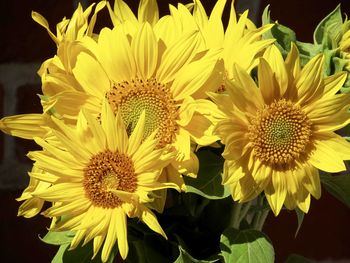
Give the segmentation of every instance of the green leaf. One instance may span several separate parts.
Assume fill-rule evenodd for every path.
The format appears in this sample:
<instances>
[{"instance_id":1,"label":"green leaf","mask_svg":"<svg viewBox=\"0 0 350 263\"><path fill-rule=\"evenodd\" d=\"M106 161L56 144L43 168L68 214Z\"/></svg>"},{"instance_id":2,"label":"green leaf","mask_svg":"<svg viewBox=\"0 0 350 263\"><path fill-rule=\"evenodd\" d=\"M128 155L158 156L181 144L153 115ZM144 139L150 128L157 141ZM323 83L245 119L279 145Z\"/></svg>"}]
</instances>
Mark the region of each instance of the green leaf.
<instances>
[{"instance_id":1,"label":"green leaf","mask_svg":"<svg viewBox=\"0 0 350 263\"><path fill-rule=\"evenodd\" d=\"M91 259L93 255L93 242L90 242L84 246L83 247L79 246L73 250L69 250L69 248L70 244L65 244L61 245L58 251L52 261L52 263L86 263L90 262L95 263L102 263L101 256L101 249L99 252L92 261L92 259ZM118 251L117 246L114 246L109 257L109 258L106 263L112 263L116 254Z\"/></svg>"},{"instance_id":2,"label":"green leaf","mask_svg":"<svg viewBox=\"0 0 350 263\"><path fill-rule=\"evenodd\" d=\"M269 39L273 38L277 40L275 44L279 49L283 55L285 57L288 53L291 47L291 42L296 42L296 35L294 31L287 27L276 22L274 26L271 29L271 30L263 34L264 39ZM273 22L270 17L269 4L264 10L262 17L262 21L263 25L269 24Z\"/></svg>"},{"instance_id":3,"label":"green leaf","mask_svg":"<svg viewBox=\"0 0 350 263\"><path fill-rule=\"evenodd\" d=\"M341 175L333 176L326 174L321 174L321 181L326 190L343 203L350 208L350 176L348 175Z\"/></svg>"},{"instance_id":4,"label":"green leaf","mask_svg":"<svg viewBox=\"0 0 350 263\"><path fill-rule=\"evenodd\" d=\"M285 262L286 263L310 263L313 262L309 260L302 256L294 254L291 254Z\"/></svg>"},{"instance_id":5,"label":"green leaf","mask_svg":"<svg viewBox=\"0 0 350 263\"><path fill-rule=\"evenodd\" d=\"M223 233L221 237L220 243L221 253L226 263L232 262L239 263L274 263L274 250L270 240L269 241L268 237L261 232L250 229L241 231L231 228L227 228Z\"/></svg>"},{"instance_id":6,"label":"green leaf","mask_svg":"<svg viewBox=\"0 0 350 263\"><path fill-rule=\"evenodd\" d=\"M338 42L337 41L336 37L340 35L338 34L341 29L342 23L343 23L342 18L340 7L340 5L339 5L329 14L319 23L314 32L313 39L314 37L314 43L318 44L322 44L323 46L327 45L326 46L330 45L330 49L335 47L336 43L332 43L332 41Z\"/></svg>"},{"instance_id":7,"label":"green leaf","mask_svg":"<svg viewBox=\"0 0 350 263\"><path fill-rule=\"evenodd\" d=\"M211 260L199 260L194 258L186 251L180 246L179 247L179 252L180 252L179 256L174 263L211 263L218 262L219 258Z\"/></svg>"},{"instance_id":8,"label":"green leaf","mask_svg":"<svg viewBox=\"0 0 350 263\"><path fill-rule=\"evenodd\" d=\"M222 157L215 154L208 150L204 150L197 153L198 158L201 165L200 166L197 178L183 177L187 188L187 192L194 193L213 200L218 199L222 199L230 195L230 190L226 187L221 184L222 180L221 175L224 161Z\"/></svg>"},{"instance_id":9,"label":"green leaf","mask_svg":"<svg viewBox=\"0 0 350 263\"><path fill-rule=\"evenodd\" d=\"M74 233L70 231L66 231L58 232L49 231L42 239L39 235L39 238L45 243L53 245L60 245L70 243L73 238L75 234Z\"/></svg>"},{"instance_id":10,"label":"green leaf","mask_svg":"<svg viewBox=\"0 0 350 263\"><path fill-rule=\"evenodd\" d=\"M300 229L304 218L304 214L301 210L297 208L296 210L295 208L295 210L297 217L298 224L297 229L295 233L295 237L296 237Z\"/></svg>"}]
</instances>

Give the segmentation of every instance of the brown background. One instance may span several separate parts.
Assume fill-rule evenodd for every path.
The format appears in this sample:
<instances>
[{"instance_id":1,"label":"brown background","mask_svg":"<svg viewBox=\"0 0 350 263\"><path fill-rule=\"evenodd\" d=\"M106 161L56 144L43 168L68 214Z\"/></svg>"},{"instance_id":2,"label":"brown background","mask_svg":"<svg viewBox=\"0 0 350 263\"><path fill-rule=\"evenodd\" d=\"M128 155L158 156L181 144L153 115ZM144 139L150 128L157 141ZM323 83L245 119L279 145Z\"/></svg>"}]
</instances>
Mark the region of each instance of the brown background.
<instances>
[{"instance_id":1,"label":"brown background","mask_svg":"<svg viewBox=\"0 0 350 263\"><path fill-rule=\"evenodd\" d=\"M317 201L313 200L310 211L306 218L297 238L293 238L297 224L295 212L282 212L278 219L270 215L266 224L265 230L272 240L276 251L276 262L283 262L289 253L297 253L316 260L326 260L331 258L335 260L346 259L350 262L350 210L324 191L321 200ZM18 67L32 63L40 63L55 54L55 45L48 36L45 30L33 21L30 16L32 10L39 12L47 19L53 30L56 24L65 16L70 17L76 5L76 1L43 0L9 1L0 0L0 30L1 34L0 49L0 65L11 66L14 70ZM18 184L9 186L0 184L0 257L2 262L50 262L55 252L55 248L44 244L38 239L38 234L43 236L49 223L49 221L40 216L30 219L19 218L15 216L19 205L14 199L20 195L21 190L27 184L25 175L19 175ZM273 19L278 19L280 23L288 26L296 32L299 40L304 41L312 41L312 33L319 20L335 8L338 3L342 3L343 11L350 14L350 0L335 1L299 0L290 1L264 0L256 12L261 15L261 9L269 3ZM16 87L16 99L12 102L15 106L17 114L21 113L40 112L40 103L35 94L40 92L40 85L31 83ZM29 164L24 154L35 147L32 143L22 140L15 140L16 161L20 164ZM2 116L5 97L5 90L3 81L6 77L4 71L0 77L0 117ZM8 150L4 148L4 135L0 134L0 163L3 162L4 152ZM164 0L159 0L162 14L166 14L167 3L176 3L176 1ZM207 10L211 9L215 1L203 1ZM253 5L254 0L241 0L239 4ZM129 0L128 2L136 11L137 1ZM105 22L110 23L105 12L102 17ZM16 176L13 174L7 174L1 177ZM224 19L227 20L227 12ZM180 1L185 3L190 1Z\"/></svg>"}]
</instances>

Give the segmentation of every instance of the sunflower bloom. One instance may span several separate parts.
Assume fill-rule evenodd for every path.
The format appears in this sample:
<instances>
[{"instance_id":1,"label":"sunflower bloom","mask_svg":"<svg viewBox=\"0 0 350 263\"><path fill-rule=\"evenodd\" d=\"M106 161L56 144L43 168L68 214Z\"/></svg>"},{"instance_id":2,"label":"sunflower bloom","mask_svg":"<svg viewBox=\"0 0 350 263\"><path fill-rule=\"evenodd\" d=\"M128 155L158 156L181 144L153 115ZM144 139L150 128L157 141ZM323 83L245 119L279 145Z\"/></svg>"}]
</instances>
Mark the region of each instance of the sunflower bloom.
<instances>
[{"instance_id":1,"label":"sunflower bloom","mask_svg":"<svg viewBox=\"0 0 350 263\"><path fill-rule=\"evenodd\" d=\"M248 74L238 66L235 67L235 81L228 83L227 94L211 94L212 99L216 102L221 112L215 131L225 146L223 154L225 160L223 176L223 183L231 187L233 200L244 202L254 198L263 191L275 215L278 215L283 205L288 209L292 210L298 207L306 213L310 204L310 195L318 199L321 194L321 189L318 169L327 172L340 172L346 169L343 161L350 159L350 146L345 139L333 132L343 127L350 122L348 110L350 101L350 96L343 94L336 94L342 86L346 78L346 74L340 73L323 79L323 70L324 60L322 55L316 56L301 70L300 66L298 50L293 46L285 62L276 46L271 46L265 53L258 66L258 86Z\"/></svg>"},{"instance_id":2,"label":"sunflower bloom","mask_svg":"<svg viewBox=\"0 0 350 263\"><path fill-rule=\"evenodd\" d=\"M106 262L116 241L121 255L125 259L128 253L127 230L127 217L138 217L154 231L166 237L154 214L144 205L152 201L149 193L154 190L172 187L177 188L174 184L157 182L159 176L163 167L167 165L174 156L172 152L167 152L166 148L156 149L158 142L153 132L146 140L142 140L145 126L145 115L141 114L140 119L129 139L120 114L115 116L106 102L101 113L100 122L86 112L79 115L77 127L74 129L60 121L55 120L59 128L53 132L62 146L59 148L40 138L35 138L36 142L43 147L43 151L29 152L30 158L34 160L37 168L46 172L44 173L30 173L31 177L53 184L46 189L38 189L31 194L46 201L53 202L53 206L43 212L46 217L62 217L51 229L52 231L71 230L76 232L71 244L71 249L75 249L83 240L83 245L93 239L94 257L102 246L102 261Z\"/></svg>"},{"instance_id":3,"label":"sunflower bloom","mask_svg":"<svg viewBox=\"0 0 350 263\"><path fill-rule=\"evenodd\" d=\"M197 172L198 163L191 149L191 141L201 145L209 145L218 138L212 134L212 124L209 118L200 112L205 96L205 92L218 86L221 82L222 63L217 59L218 51L208 51L196 56L198 44L198 31L191 32L180 37L177 42L169 46L164 46L162 40L158 38L150 24L146 22L139 26L133 38L126 34L122 26L115 27L111 30L106 28L101 31L97 42L87 37L81 42L90 48L90 52L82 52L78 55L76 64L72 71L78 85L71 87L73 92L57 94L57 101L68 101L72 103L56 104L55 109L56 113L61 109L60 115L74 117L78 109L84 106L89 108L98 118L101 113L101 105L106 97L114 112L120 111L121 116L130 134L133 130L141 113L145 111L146 115L144 139L157 129L156 137L160 140L157 147L162 148L170 145L177 151L177 158L165 172L166 180L176 182L183 187L183 180L179 173L193 174Z\"/></svg>"}]
</instances>

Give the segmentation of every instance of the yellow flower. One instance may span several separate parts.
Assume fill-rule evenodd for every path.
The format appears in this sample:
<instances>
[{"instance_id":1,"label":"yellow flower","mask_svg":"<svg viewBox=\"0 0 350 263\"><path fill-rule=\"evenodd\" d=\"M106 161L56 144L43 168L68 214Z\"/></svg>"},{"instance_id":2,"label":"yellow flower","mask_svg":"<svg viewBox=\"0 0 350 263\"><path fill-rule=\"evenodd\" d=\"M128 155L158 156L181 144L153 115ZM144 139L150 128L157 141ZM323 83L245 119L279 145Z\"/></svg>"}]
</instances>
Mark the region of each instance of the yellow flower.
<instances>
[{"instance_id":1,"label":"yellow flower","mask_svg":"<svg viewBox=\"0 0 350 263\"><path fill-rule=\"evenodd\" d=\"M197 55L198 33L192 32L179 37L177 42L169 46L164 46L162 41L156 35L150 24L146 22L139 26L133 38L125 34L124 28L120 26L115 27L111 30L106 28L101 31L97 43L87 37L81 42L90 48L90 52L82 52L78 55L75 67L72 71L78 85L71 87L71 92L57 94L56 99L62 103L56 103L54 110L63 117L68 116L75 117L76 113L82 106L87 107L98 117L101 111L101 103L106 97L114 112L119 110L129 133L133 130L142 111L146 111L145 138L155 130L158 130L156 137L159 138L158 149L171 144L177 151L177 159L172 164L172 168L167 169L167 176L171 177L170 181L183 185L182 179L178 172L191 174L196 172L197 166L195 157L191 150L191 141L203 145L207 145L215 141L217 137L212 135L212 124L208 117L201 114L203 98L207 96L205 92L218 85L221 81L222 64L217 61L217 51L210 51Z\"/></svg>"},{"instance_id":2,"label":"yellow flower","mask_svg":"<svg viewBox=\"0 0 350 263\"><path fill-rule=\"evenodd\" d=\"M76 232L71 244L72 250L82 242L86 243L93 239L94 257L102 246L102 261L106 262L116 241L121 255L124 260L128 253L127 230L127 217L138 217L154 231L166 237L154 214L145 205L153 200L149 193L154 190L172 187L177 188L175 184L157 182L159 176L163 167L167 165L175 155L166 148L156 149L158 142L153 132L146 140L142 140L145 126L145 113L141 114L140 119L129 139L120 114L115 115L106 101L103 106L99 122L96 118L83 110L79 116L77 126L73 128L56 119L57 128L53 131L57 140L62 144L60 148L40 138L35 138L36 142L43 147L43 151L30 152L29 157L35 161L35 166L46 173L31 173L30 176L44 182L53 184L46 189L38 189L31 194L46 201L54 202L52 206L42 213L49 217L61 217L51 229L53 231L71 230Z\"/></svg>"},{"instance_id":3,"label":"yellow flower","mask_svg":"<svg viewBox=\"0 0 350 263\"><path fill-rule=\"evenodd\" d=\"M241 68L237 65L234 69L235 74L234 81L228 84L227 94L211 94L212 99L216 102L221 112L220 120L214 131L225 145L223 156L225 160L223 176L223 183L231 187L233 199L240 202L244 202L254 198L263 191L275 215L278 215L283 205L288 209L299 208L306 213L310 204L310 194L318 199L321 194L321 189L318 169L328 172L340 172L346 169L343 160L350 160L350 148L345 139L333 132L343 127L350 122L348 110L350 101L350 95L336 94L345 82L346 74L342 73L323 78L324 59L322 55L316 56L301 70L298 51L294 44L285 62L275 46L269 47L260 61L258 67L258 87L250 76Z\"/></svg>"}]
</instances>

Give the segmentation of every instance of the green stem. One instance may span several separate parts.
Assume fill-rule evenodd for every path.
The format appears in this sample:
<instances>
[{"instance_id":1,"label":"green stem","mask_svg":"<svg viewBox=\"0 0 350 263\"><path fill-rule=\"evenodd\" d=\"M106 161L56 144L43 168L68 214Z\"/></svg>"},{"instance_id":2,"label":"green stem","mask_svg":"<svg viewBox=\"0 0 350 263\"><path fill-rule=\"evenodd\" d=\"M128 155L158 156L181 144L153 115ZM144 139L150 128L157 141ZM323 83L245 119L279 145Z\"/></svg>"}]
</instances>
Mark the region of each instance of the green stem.
<instances>
[{"instance_id":1,"label":"green stem","mask_svg":"<svg viewBox=\"0 0 350 263\"><path fill-rule=\"evenodd\" d=\"M257 197L257 210L259 210L255 213L252 224L253 229L254 229L258 230L259 224L260 226L260 219L262 215L262 211L264 202L264 197L260 195L260 196Z\"/></svg>"},{"instance_id":2,"label":"green stem","mask_svg":"<svg viewBox=\"0 0 350 263\"><path fill-rule=\"evenodd\" d=\"M231 217L230 224L233 228L238 229L239 229L240 223L240 211L241 213L242 204L237 202L234 202L232 211L231 212Z\"/></svg>"},{"instance_id":3,"label":"green stem","mask_svg":"<svg viewBox=\"0 0 350 263\"><path fill-rule=\"evenodd\" d=\"M268 209L266 209L262 211L259 219L259 222L258 222L256 230L262 231L262 229L264 225L265 222L270 210Z\"/></svg>"},{"instance_id":4,"label":"green stem","mask_svg":"<svg viewBox=\"0 0 350 263\"><path fill-rule=\"evenodd\" d=\"M242 208L241 211L239 220L240 222L245 218L248 213L249 210L252 204L252 201L248 201L250 202L245 203Z\"/></svg>"},{"instance_id":5,"label":"green stem","mask_svg":"<svg viewBox=\"0 0 350 263\"><path fill-rule=\"evenodd\" d=\"M260 210L259 212L256 212L253 219L252 226L253 229L257 230L259 223L261 215L261 214Z\"/></svg>"}]
</instances>

